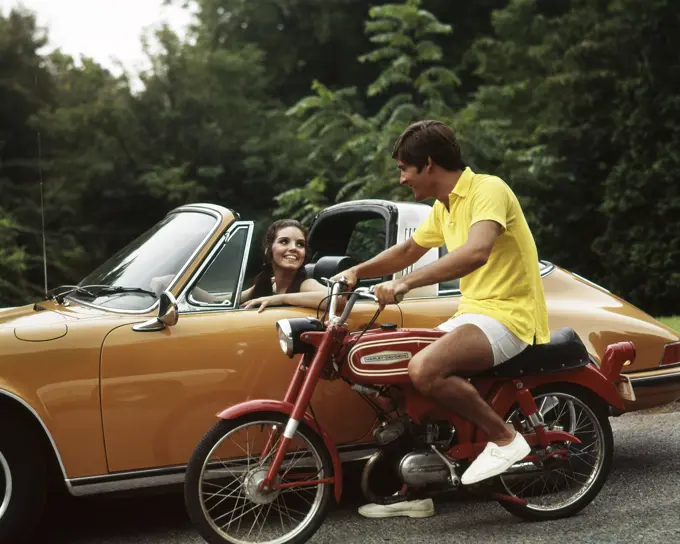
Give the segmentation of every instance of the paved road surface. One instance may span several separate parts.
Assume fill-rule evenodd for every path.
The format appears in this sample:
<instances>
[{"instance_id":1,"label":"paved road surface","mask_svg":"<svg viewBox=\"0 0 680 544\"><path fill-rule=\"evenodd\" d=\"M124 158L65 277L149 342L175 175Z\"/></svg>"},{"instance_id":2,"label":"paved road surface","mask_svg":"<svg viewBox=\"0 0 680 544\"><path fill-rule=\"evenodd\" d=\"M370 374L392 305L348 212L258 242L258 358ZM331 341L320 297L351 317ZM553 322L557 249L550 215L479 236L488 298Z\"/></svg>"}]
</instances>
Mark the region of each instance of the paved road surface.
<instances>
[{"instance_id":1,"label":"paved road surface","mask_svg":"<svg viewBox=\"0 0 680 544\"><path fill-rule=\"evenodd\" d=\"M330 515L311 543L374 544L475 542L486 543L548 543L623 542L627 543L680 542L680 412L659 414L629 414L612 420L615 439L614 468L604 489L591 505L575 517L558 522L527 523L514 518L497 504L455 500L437 504L438 515L429 519L413 520L402 518L371 520L362 518L355 512L362 499L355 488ZM193 530L184 510L181 489L168 494L119 498L67 500L51 511L44 521L38 542L48 544L205 544Z\"/></svg>"}]
</instances>

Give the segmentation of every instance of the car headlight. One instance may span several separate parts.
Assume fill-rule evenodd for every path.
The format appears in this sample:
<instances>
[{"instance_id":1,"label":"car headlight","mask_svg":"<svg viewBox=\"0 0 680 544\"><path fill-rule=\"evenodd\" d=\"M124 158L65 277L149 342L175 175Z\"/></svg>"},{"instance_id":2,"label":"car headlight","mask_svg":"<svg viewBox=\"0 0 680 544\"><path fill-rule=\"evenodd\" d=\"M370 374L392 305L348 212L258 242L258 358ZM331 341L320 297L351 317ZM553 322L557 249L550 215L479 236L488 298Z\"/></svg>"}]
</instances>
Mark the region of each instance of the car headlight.
<instances>
[{"instance_id":1,"label":"car headlight","mask_svg":"<svg viewBox=\"0 0 680 544\"><path fill-rule=\"evenodd\" d=\"M323 330L323 324L320 320L312 318L292 318L277 321L276 324L278 334L279 344L284 354L292 358L294 354L303 353L312 346L301 341L301 335L306 332L317 331Z\"/></svg>"}]
</instances>

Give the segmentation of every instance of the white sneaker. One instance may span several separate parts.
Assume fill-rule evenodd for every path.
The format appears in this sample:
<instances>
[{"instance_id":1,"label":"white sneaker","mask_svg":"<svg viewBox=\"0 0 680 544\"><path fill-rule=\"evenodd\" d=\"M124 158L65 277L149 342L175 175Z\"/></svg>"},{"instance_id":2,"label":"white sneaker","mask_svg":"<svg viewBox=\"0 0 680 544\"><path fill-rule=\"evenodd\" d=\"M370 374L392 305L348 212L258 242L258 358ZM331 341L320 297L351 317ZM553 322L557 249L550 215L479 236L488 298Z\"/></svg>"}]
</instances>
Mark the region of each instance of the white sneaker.
<instances>
[{"instance_id":1,"label":"white sneaker","mask_svg":"<svg viewBox=\"0 0 680 544\"><path fill-rule=\"evenodd\" d=\"M405 501L387 505L380 505L372 503L361 506L358 511L360 515L370 518L385 518L399 516L406 516L412 518L424 518L433 516L435 514L433 500L428 498L421 500Z\"/></svg>"},{"instance_id":2,"label":"white sneaker","mask_svg":"<svg viewBox=\"0 0 680 544\"><path fill-rule=\"evenodd\" d=\"M474 461L462 476L461 481L463 485L469 485L503 473L507 470L514 464L522 459L530 453L531 449L521 433L516 432L513 441L509 444L505 446L499 446L492 442L488 443L483 451Z\"/></svg>"}]
</instances>

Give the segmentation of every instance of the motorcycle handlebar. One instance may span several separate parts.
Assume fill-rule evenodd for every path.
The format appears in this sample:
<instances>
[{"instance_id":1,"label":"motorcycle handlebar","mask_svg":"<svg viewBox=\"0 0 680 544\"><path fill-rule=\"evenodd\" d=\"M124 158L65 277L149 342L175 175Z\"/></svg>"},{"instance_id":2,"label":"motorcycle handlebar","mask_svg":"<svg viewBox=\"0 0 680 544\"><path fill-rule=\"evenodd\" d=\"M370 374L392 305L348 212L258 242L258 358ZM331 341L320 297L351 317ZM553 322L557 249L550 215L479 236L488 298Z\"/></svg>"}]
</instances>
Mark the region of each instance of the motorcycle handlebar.
<instances>
[{"instance_id":1,"label":"motorcycle handlebar","mask_svg":"<svg viewBox=\"0 0 680 544\"><path fill-rule=\"evenodd\" d=\"M347 303L341 316L336 319L336 298L341 293L345 292L348 287L348 283L342 279L334 282L326 278L322 278L322 282L331 287L331 297L329 309L329 319L332 321L337 319L337 323L344 323L347 319L356 301L360 298L364 298L379 303L379 300L373 293L376 286L372 286L366 290L363 288L358 288L349 295ZM403 300L404 296L400 293L394 298L398 304Z\"/></svg>"}]
</instances>

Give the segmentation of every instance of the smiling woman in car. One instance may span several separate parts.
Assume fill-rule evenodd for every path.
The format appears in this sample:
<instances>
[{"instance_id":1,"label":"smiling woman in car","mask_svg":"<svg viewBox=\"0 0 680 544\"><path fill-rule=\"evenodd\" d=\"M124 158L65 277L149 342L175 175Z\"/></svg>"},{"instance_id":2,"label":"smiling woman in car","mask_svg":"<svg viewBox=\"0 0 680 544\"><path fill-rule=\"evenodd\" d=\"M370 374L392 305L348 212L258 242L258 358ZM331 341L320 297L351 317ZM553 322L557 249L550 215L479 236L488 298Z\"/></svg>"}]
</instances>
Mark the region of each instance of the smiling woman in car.
<instances>
[{"instance_id":1,"label":"smiling woman in car","mask_svg":"<svg viewBox=\"0 0 680 544\"><path fill-rule=\"evenodd\" d=\"M264 235L263 244L264 255L262 269L255 277L253 285L240 295L241 309L250 309L258 307L258 314L268 306L279 306L284 305L325 309L328 302L326 298L328 294L327 288L308 275L305 270L308 248L307 240L308 232L300 222L292 219L282 219L271 224ZM209 304L222 304L231 299L233 293L213 294L199 287L194 287L191 293L192 300ZM152 290L158 294L165 289L174 276L167 275L151 279ZM338 297L337 307L343 309L345 302L344 297Z\"/></svg>"},{"instance_id":2,"label":"smiling woman in car","mask_svg":"<svg viewBox=\"0 0 680 544\"><path fill-rule=\"evenodd\" d=\"M262 271L255 277L253 286L243 292L241 308L248 309L258 307L258 313L263 311L267 306L288 305L315 308L322 302L321 307L325 307L327 300L323 300L328 294L327 288L306 274L304 266L307 260L307 231L300 222L290 219L284 219L271 223L264 236L264 262ZM342 301L336 301L342 307Z\"/></svg>"}]
</instances>

